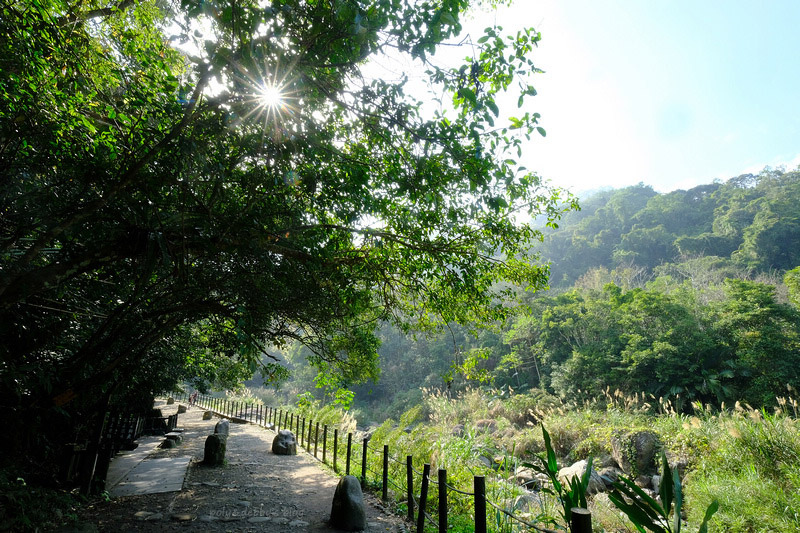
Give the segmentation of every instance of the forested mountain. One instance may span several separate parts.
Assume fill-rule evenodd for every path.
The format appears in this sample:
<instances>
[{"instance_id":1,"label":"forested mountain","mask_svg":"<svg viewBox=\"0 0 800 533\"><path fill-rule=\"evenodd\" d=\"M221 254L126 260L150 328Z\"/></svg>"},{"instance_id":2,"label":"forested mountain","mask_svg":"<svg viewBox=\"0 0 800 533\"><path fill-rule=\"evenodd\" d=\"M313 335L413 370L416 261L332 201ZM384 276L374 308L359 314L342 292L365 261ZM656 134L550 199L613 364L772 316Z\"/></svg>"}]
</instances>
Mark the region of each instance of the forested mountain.
<instances>
[{"instance_id":1,"label":"forested mountain","mask_svg":"<svg viewBox=\"0 0 800 533\"><path fill-rule=\"evenodd\" d=\"M755 406L771 405L789 386L800 387L800 314L797 307L800 281L800 171L766 170L757 175L744 175L725 181L660 195L644 184L595 194L581 201L582 210L564 215L558 229L548 234L540 248L543 259L551 263L551 290L521 294L529 309L497 325L496 330L475 332L454 325L433 336L412 338L386 325L380 330L381 378L377 383L355 387L355 405L368 410L372 418L389 415L421 399L420 387L454 389L472 386L510 387L518 391L536 387L564 397L598 396L606 390L671 398L676 405L688 408L692 401L730 404L741 399ZM302 379L289 388L295 393L312 389L311 374ZM295 366L302 362L300 351L289 357Z\"/></svg>"},{"instance_id":2,"label":"forested mountain","mask_svg":"<svg viewBox=\"0 0 800 533\"><path fill-rule=\"evenodd\" d=\"M800 172L766 169L757 175L745 174L729 180L661 194L643 184L596 194L582 201L582 210L566 215L559 229L547 236L541 249L542 257L551 262L551 286L567 287L593 268L602 267L610 269L628 265L643 267L649 272L661 265L699 256L713 256L729 259L739 267L755 271L788 270L800 264Z\"/></svg>"}]
</instances>

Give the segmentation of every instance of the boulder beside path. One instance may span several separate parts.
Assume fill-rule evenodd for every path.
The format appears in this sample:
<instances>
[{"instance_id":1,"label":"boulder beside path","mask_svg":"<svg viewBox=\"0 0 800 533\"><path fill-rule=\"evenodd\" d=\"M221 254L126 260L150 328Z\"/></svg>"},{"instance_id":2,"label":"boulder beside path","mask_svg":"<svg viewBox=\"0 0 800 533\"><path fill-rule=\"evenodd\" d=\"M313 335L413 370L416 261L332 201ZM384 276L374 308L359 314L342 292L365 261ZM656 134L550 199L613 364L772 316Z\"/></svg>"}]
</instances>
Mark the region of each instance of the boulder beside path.
<instances>
[{"instance_id":1,"label":"boulder beside path","mask_svg":"<svg viewBox=\"0 0 800 533\"><path fill-rule=\"evenodd\" d=\"M294 435L291 431L283 429L285 430L280 430L273 440L272 447L272 452L277 455L297 455L297 442Z\"/></svg>"},{"instance_id":2,"label":"boulder beside path","mask_svg":"<svg viewBox=\"0 0 800 533\"><path fill-rule=\"evenodd\" d=\"M360 484L357 478L351 475L347 475L340 480L335 490L331 511L330 526L340 530L351 531L360 531L366 528L366 518L363 495Z\"/></svg>"}]
</instances>

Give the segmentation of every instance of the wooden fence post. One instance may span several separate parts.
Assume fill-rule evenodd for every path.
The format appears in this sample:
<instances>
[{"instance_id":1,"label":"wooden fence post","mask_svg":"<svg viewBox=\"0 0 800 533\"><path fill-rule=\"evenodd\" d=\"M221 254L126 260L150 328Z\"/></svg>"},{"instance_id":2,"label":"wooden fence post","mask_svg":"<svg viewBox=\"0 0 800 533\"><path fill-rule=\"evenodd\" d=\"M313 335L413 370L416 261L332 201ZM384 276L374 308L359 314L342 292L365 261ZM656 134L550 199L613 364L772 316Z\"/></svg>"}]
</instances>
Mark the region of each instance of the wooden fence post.
<instances>
[{"instance_id":1,"label":"wooden fence post","mask_svg":"<svg viewBox=\"0 0 800 533\"><path fill-rule=\"evenodd\" d=\"M319 430L319 426L320 424L321 423L317 422L315 427L314 446L314 455L315 459L317 456L318 444Z\"/></svg>"},{"instance_id":2,"label":"wooden fence post","mask_svg":"<svg viewBox=\"0 0 800 533\"><path fill-rule=\"evenodd\" d=\"M366 487L367 462L368 454L368 439L364 437L362 444L362 454L361 477L361 481L362 487Z\"/></svg>"},{"instance_id":3,"label":"wooden fence post","mask_svg":"<svg viewBox=\"0 0 800 533\"><path fill-rule=\"evenodd\" d=\"M327 441L328 428L327 423L325 426L324 424L323 435L322 461L325 465L326 463Z\"/></svg>"},{"instance_id":4,"label":"wooden fence post","mask_svg":"<svg viewBox=\"0 0 800 533\"><path fill-rule=\"evenodd\" d=\"M439 499L438 504L438 521L439 533L447 533L447 478L446 469L438 469L438 495Z\"/></svg>"},{"instance_id":5,"label":"wooden fence post","mask_svg":"<svg viewBox=\"0 0 800 533\"><path fill-rule=\"evenodd\" d=\"M384 502L388 501L388 468L389 456L388 445L384 443L383 450L383 457L382 480L382 499Z\"/></svg>"},{"instance_id":6,"label":"wooden fence post","mask_svg":"<svg viewBox=\"0 0 800 533\"><path fill-rule=\"evenodd\" d=\"M591 520L591 514L588 509L573 507L571 510L571 533L592 533Z\"/></svg>"},{"instance_id":7,"label":"wooden fence post","mask_svg":"<svg viewBox=\"0 0 800 533\"><path fill-rule=\"evenodd\" d=\"M338 428L334 428L333 454L333 469L335 473L338 473L337 467L338 451Z\"/></svg>"},{"instance_id":8,"label":"wooden fence post","mask_svg":"<svg viewBox=\"0 0 800 533\"><path fill-rule=\"evenodd\" d=\"M487 533L486 512L486 501L485 480L485 476L474 476L474 496L475 518L475 533Z\"/></svg>"},{"instance_id":9,"label":"wooden fence post","mask_svg":"<svg viewBox=\"0 0 800 533\"><path fill-rule=\"evenodd\" d=\"M346 468L346 475L350 475L351 450L352 446L352 434L350 431L348 434L347 445Z\"/></svg>"},{"instance_id":10,"label":"wooden fence post","mask_svg":"<svg viewBox=\"0 0 800 533\"><path fill-rule=\"evenodd\" d=\"M423 468L423 472L421 484L421 489L417 522L417 533L424 533L425 515L428 486L428 478L430 471L430 464L425 464Z\"/></svg>"},{"instance_id":11,"label":"wooden fence post","mask_svg":"<svg viewBox=\"0 0 800 533\"><path fill-rule=\"evenodd\" d=\"M407 494L408 519L410 523L414 523L414 509L413 486L413 459L411 455L406 456L406 472Z\"/></svg>"}]
</instances>

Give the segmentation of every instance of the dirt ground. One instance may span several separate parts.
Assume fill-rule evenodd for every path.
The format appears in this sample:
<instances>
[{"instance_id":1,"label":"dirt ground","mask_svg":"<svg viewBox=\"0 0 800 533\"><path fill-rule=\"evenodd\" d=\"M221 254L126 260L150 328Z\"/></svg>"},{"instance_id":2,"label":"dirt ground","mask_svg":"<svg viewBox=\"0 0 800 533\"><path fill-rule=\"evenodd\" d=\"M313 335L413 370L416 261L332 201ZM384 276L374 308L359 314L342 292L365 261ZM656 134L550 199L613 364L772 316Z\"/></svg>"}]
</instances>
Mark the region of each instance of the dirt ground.
<instances>
[{"instance_id":1,"label":"dirt ground","mask_svg":"<svg viewBox=\"0 0 800 533\"><path fill-rule=\"evenodd\" d=\"M127 496L91 504L82 510L77 531L150 532L183 531L226 532L310 532L337 531L327 525L333 496L338 479L329 469L323 469L320 462L299 447L297 456L277 456L270 451L275 433L253 424L231 423L226 456L227 464L219 467L202 466L205 438L214 431L218 417L203 422L201 408L189 407L188 412L180 415L178 426L185 428L183 441L177 448L156 450L150 457L192 457L181 492ZM404 532L409 530L407 523L384 507L378 499L365 493L368 532ZM164 415L171 414L175 406L163 406Z\"/></svg>"}]
</instances>

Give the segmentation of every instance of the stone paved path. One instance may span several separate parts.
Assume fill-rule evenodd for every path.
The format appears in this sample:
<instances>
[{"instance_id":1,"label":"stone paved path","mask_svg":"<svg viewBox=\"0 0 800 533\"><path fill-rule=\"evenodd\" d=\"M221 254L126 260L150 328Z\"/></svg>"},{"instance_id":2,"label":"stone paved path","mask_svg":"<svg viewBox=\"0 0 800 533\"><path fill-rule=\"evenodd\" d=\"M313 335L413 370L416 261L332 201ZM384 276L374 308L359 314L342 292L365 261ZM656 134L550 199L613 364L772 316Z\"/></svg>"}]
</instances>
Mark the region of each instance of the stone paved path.
<instances>
[{"instance_id":1,"label":"stone paved path","mask_svg":"<svg viewBox=\"0 0 800 533\"><path fill-rule=\"evenodd\" d=\"M271 443L276 433L252 424L231 424L227 447L227 464L219 467L209 467L202 465L204 443L219 418L202 421L202 408L190 407L187 413L180 415L178 426L185 429L183 442L174 449L153 448L142 462L168 459L178 463L188 461L189 466L180 491L124 496L95 504L84 510L81 517L82 526L99 531L132 532L190 531L231 532L319 532L336 531L327 525L333 494L338 478L322 468L317 460L299 449L297 456L277 456L271 453ZM408 531L407 524L384 508L378 500L366 493L368 533ZM162 405L164 415L172 414L177 405ZM114 486L108 491L114 494Z\"/></svg>"}]
</instances>

